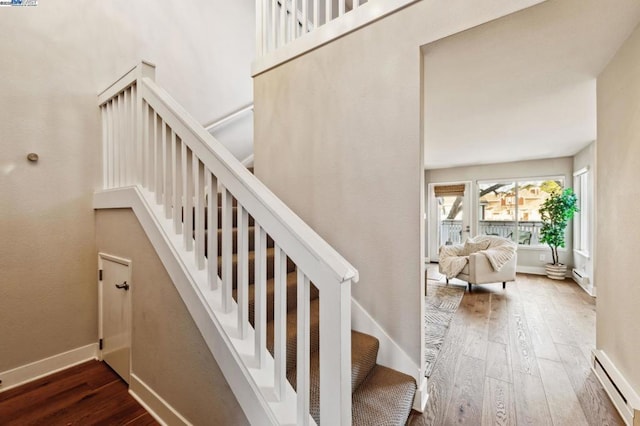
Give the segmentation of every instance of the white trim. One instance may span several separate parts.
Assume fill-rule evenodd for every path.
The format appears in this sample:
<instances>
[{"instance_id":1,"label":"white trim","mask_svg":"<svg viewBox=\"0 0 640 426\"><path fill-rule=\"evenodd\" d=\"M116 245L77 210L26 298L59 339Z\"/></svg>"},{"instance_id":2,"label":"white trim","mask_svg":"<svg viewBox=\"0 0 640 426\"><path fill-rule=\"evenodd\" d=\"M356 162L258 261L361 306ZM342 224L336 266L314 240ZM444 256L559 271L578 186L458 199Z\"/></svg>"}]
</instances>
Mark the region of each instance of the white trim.
<instances>
[{"instance_id":1,"label":"white trim","mask_svg":"<svg viewBox=\"0 0 640 426\"><path fill-rule=\"evenodd\" d=\"M546 271L544 266L540 267L541 266L525 266L517 265L516 268L516 272L519 273L533 274L540 275L546 275Z\"/></svg>"},{"instance_id":2,"label":"white trim","mask_svg":"<svg viewBox=\"0 0 640 426\"><path fill-rule=\"evenodd\" d=\"M254 158L254 154L252 153L243 160L241 161L242 165L246 167L250 167L253 166Z\"/></svg>"},{"instance_id":3,"label":"white trim","mask_svg":"<svg viewBox=\"0 0 640 426\"><path fill-rule=\"evenodd\" d=\"M418 383L420 378L420 368L404 351L380 326L371 316L354 298L351 299L352 325L352 329L356 331L374 336L379 340L380 345L378 354L377 363L386 367L394 369L415 378Z\"/></svg>"},{"instance_id":4,"label":"white trim","mask_svg":"<svg viewBox=\"0 0 640 426\"><path fill-rule=\"evenodd\" d=\"M586 166L574 172L573 175L575 177L576 177L583 174L588 172L589 170L589 166Z\"/></svg>"},{"instance_id":5,"label":"white trim","mask_svg":"<svg viewBox=\"0 0 640 426\"><path fill-rule=\"evenodd\" d=\"M212 121L204 126L207 131L212 132L217 128L225 124L250 111L253 111L254 107L253 102L247 105L238 109L233 112L218 119Z\"/></svg>"},{"instance_id":6,"label":"white trim","mask_svg":"<svg viewBox=\"0 0 640 426\"><path fill-rule=\"evenodd\" d=\"M192 424L142 380L136 375L132 373L130 382L129 393L137 402L141 404L150 415L163 426L170 425L178 425L191 426Z\"/></svg>"},{"instance_id":7,"label":"white trim","mask_svg":"<svg viewBox=\"0 0 640 426\"><path fill-rule=\"evenodd\" d=\"M419 0L394 0L378 1L371 0L365 4L346 14L327 23L304 35L292 42L256 59L252 65L252 77L256 76L330 42L362 27L372 23L405 7Z\"/></svg>"},{"instance_id":8,"label":"white trim","mask_svg":"<svg viewBox=\"0 0 640 426\"><path fill-rule=\"evenodd\" d=\"M623 418L626 424L630 425L634 424L634 414L640 407L640 397L626 380L622 374L615 366L603 350L596 349L592 352L593 357L592 369L606 391L615 407ZM627 403L621 398L620 393L625 397Z\"/></svg>"},{"instance_id":9,"label":"white trim","mask_svg":"<svg viewBox=\"0 0 640 426\"><path fill-rule=\"evenodd\" d=\"M428 380L426 377L422 377L418 384L415 395L412 409L417 411L423 413L426 407L428 400L429 396L428 391Z\"/></svg>"},{"instance_id":10,"label":"white trim","mask_svg":"<svg viewBox=\"0 0 640 426\"><path fill-rule=\"evenodd\" d=\"M573 254L576 255L584 257L586 259L591 259L591 256L588 251L573 249Z\"/></svg>"},{"instance_id":11,"label":"white trim","mask_svg":"<svg viewBox=\"0 0 640 426\"><path fill-rule=\"evenodd\" d=\"M6 371L0 373L0 379L2 382L0 385L0 393L16 387L52 374L93 359L97 359L97 354L98 346L96 342L88 345L65 352Z\"/></svg>"}]
</instances>

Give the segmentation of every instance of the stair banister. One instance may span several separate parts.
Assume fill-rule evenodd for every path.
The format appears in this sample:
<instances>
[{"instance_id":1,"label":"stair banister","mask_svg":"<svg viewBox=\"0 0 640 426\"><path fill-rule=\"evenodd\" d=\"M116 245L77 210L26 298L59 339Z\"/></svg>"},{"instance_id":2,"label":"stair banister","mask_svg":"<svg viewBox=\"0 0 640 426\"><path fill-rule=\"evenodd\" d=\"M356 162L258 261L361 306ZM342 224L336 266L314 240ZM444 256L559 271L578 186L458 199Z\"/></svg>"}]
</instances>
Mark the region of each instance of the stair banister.
<instances>
[{"instance_id":1,"label":"stair banister","mask_svg":"<svg viewBox=\"0 0 640 426\"><path fill-rule=\"evenodd\" d=\"M119 188L134 185L154 203L161 207L158 220L166 220L173 234L182 234L182 247L176 247L176 252L185 253L185 260L193 269L193 278L205 277L199 291L220 292L221 306L210 306L211 311L218 312L221 324L229 314L237 315L233 332L240 342L251 338L258 370L267 368L270 355L266 352L265 305L265 243L267 234L274 240L278 260L275 267L285 267L287 256L296 264L298 271L298 295L307 296L306 303L299 303L298 370L297 422L301 424L314 423L309 414L309 338L308 331L309 309L308 295L311 281L318 288L320 301L320 415L324 424L347 425L351 423L351 283L358 281L358 272L299 218L244 167L202 126L153 81L154 66L143 62L99 95L103 123L104 189ZM246 273L247 217L254 217L257 247L255 331L248 323L247 314ZM240 233L238 303L231 298L230 235L231 202L237 200ZM276 328L276 338L274 379L275 389L282 399L292 392L286 380L283 329ZM217 235L213 235L211 227L204 231L205 206L208 224L216 224L217 216L213 212L218 195L217 187L222 195L222 278L218 277L217 264ZM285 296L286 291L281 290L276 296L276 303L286 303ZM251 376L254 366L245 365L247 378ZM194 210L196 228L192 227L192 214L181 214ZM206 232L209 258L204 258ZM280 287L284 279L285 271L279 273ZM277 418L277 414L271 413L266 418Z\"/></svg>"}]
</instances>

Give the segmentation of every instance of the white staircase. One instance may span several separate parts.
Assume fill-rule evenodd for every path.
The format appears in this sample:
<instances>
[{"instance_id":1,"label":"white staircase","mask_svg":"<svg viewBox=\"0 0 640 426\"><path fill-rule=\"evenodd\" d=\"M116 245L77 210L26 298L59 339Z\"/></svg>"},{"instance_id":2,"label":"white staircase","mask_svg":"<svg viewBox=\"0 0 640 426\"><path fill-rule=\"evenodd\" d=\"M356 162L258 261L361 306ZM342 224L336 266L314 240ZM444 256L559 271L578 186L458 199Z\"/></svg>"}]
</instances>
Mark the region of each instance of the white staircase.
<instances>
[{"instance_id":1,"label":"white staircase","mask_svg":"<svg viewBox=\"0 0 640 426\"><path fill-rule=\"evenodd\" d=\"M309 338L309 295L311 282L319 291L320 315L320 416L327 425L351 425L351 283L358 281L358 272L276 197L197 122L154 82L155 66L144 62L134 68L98 96L103 126L103 190L95 193L94 208L133 208L166 267L192 316L249 420L253 424L315 424L309 413L310 365ZM297 265L297 320L296 393L287 380L286 355L286 271L288 259ZM274 240L275 262L275 322L273 357L267 349L266 295L267 236ZM248 272L249 250L248 244L249 217L254 219L255 263L255 328L249 322ZM237 203L238 253L233 253L232 235L234 203ZM233 256L237 256L237 298L233 297ZM222 229L221 257L204 255L218 252L218 226ZM218 224L218 196L221 200L221 220Z\"/></svg>"}]
</instances>

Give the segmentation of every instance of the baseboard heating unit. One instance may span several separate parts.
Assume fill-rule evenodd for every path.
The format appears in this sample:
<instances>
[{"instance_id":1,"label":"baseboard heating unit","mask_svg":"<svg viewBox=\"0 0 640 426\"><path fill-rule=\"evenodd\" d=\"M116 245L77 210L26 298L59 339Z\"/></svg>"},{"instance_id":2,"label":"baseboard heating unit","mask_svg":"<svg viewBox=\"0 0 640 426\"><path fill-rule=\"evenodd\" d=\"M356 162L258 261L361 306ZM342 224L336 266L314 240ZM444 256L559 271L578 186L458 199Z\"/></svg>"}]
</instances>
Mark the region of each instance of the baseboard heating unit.
<instances>
[{"instance_id":1,"label":"baseboard heating unit","mask_svg":"<svg viewBox=\"0 0 640 426\"><path fill-rule=\"evenodd\" d=\"M595 374L601 383L616 408L625 422L629 426L640 426L640 398L607 356L602 350L595 350L592 355L592 367Z\"/></svg>"}]
</instances>

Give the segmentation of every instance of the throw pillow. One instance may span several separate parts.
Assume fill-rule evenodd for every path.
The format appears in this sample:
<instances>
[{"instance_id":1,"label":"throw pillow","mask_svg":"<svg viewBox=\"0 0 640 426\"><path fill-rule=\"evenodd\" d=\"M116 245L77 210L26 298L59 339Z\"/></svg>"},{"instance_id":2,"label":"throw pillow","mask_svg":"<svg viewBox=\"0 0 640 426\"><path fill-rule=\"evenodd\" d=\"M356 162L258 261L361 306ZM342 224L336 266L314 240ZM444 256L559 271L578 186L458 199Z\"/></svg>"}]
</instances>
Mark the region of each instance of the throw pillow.
<instances>
[{"instance_id":1,"label":"throw pillow","mask_svg":"<svg viewBox=\"0 0 640 426\"><path fill-rule=\"evenodd\" d=\"M475 242L468 239L465 241L463 249L460 255L463 256L468 256L472 253L475 253L479 251L486 250L490 243L486 241Z\"/></svg>"}]
</instances>

